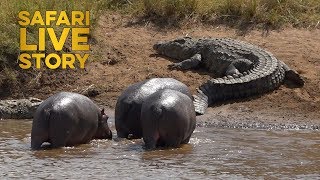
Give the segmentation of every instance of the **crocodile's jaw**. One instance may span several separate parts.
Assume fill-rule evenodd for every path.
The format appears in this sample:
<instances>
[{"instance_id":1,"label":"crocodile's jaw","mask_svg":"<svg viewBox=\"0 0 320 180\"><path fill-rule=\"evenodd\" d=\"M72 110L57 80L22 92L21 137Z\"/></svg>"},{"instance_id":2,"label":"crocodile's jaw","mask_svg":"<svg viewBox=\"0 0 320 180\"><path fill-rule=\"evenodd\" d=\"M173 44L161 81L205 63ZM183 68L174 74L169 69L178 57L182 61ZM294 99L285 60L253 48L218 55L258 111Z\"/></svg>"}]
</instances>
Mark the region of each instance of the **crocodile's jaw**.
<instances>
[{"instance_id":1,"label":"crocodile's jaw","mask_svg":"<svg viewBox=\"0 0 320 180\"><path fill-rule=\"evenodd\" d=\"M157 42L157 43L153 45L153 49L157 51L158 51L160 47L163 42Z\"/></svg>"},{"instance_id":2,"label":"crocodile's jaw","mask_svg":"<svg viewBox=\"0 0 320 180\"><path fill-rule=\"evenodd\" d=\"M153 48L158 54L167 56L168 57L176 59L181 61L189 58L193 56L194 54L194 49L193 42L184 43L173 41L168 41L166 42L159 42L155 44L154 44Z\"/></svg>"},{"instance_id":3,"label":"crocodile's jaw","mask_svg":"<svg viewBox=\"0 0 320 180\"><path fill-rule=\"evenodd\" d=\"M165 42L159 42L153 45L153 49L159 54L164 55L163 47L162 47L164 43Z\"/></svg>"}]
</instances>

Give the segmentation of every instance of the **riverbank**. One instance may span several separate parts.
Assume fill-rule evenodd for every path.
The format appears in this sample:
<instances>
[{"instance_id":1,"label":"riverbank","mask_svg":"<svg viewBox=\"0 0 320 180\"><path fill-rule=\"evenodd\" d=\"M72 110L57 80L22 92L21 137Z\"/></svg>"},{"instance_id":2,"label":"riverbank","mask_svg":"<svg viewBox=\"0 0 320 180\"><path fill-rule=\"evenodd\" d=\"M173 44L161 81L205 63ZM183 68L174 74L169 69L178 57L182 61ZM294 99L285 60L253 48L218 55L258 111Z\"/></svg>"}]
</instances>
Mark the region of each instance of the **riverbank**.
<instances>
[{"instance_id":1,"label":"riverbank","mask_svg":"<svg viewBox=\"0 0 320 180\"><path fill-rule=\"evenodd\" d=\"M179 80L189 86L193 93L203 83L210 79L210 75L203 69L194 70L185 72L167 69L167 66L173 61L165 58L155 56L151 46L158 41L171 39L182 36L205 37L228 37L249 42L259 46L271 52L278 58L282 60L292 68L296 70L302 75L306 82L304 87L294 89L283 86L268 94L236 102L232 101L209 108L205 117L212 115L211 119L220 118L220 120L227 119L241 123L246 121L270 123L313 124L320 125L320 101L320 30L316 29L312 30L302 29L286 28L275 31L252 30L247 32L240 31L222 26L207 26L194 21L177 29L171 28L160 28L148 22L141 23L132 18L112 13L101 16L93 34L91 47L94 60L87 64L85 70L71 71L60 73L58 78L53 70L50 77L40 75L33 82L41 82L41 86L34 83L24 89L24 95L32 96L43 99L59 91L77 91L94 84L99 94L93 98L99 105L114 109L117 98L121 92L131 84L148 78L159 77L171 77ZM20 97L22 94L16 93L11 97Z\"/></svg>"},{"instance_id":2,"label":"riverbank","mask_svg":"<svg viewBox=\"0 0 320 180\"><path fill-rule=\"evenodd\" d=\"M218 27L201 25L195 22L193 25L187 25L180 29L159 29L151 24L137 25L130 20L117 15L109 15L101 18L97 29L95 38L98 42L94 49L100 52L103 58L102 62L95 62L89 65L87 71L89 73L78 80L77 84L89 84L94 83L101 86L104 91L94 99L100 104L113 108L117 98L121 91L131 84L135 82L154 77L173 77L183 82L189 86L194 94L197 87L204 82L210 79L210 75L203 69L185 72L167 69L167 65L172 63L170 60L153 55L152 45L160 40L165 40L187 35L195 37L228 37L246 41L262 47L273 53L276 57L282 60L291 67L299 72L304 78L306 82L304 87L294 89L283 86L276 90L260 97L256 97L238 102L229 102L209 108L207 113L215 117L221 116L227 119L239 120L239 122L251 120L267 123L275 123L320 124L320 75L320 30L292 29L282 29L278 31L271 31L267 32L255 30L240 35L237 30L219 26ZM104 51L100 51L103 47L107 47Z\"/></svg>"}]
</instances>

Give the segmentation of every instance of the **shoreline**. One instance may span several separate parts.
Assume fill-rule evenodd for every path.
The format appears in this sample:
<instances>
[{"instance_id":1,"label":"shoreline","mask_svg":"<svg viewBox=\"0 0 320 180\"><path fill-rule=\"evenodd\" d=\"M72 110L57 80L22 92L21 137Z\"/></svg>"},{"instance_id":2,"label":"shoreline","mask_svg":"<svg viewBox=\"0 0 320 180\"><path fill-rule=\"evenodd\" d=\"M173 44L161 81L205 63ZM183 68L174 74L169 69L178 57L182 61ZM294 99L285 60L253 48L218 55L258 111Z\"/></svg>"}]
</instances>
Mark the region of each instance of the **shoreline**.
<instances>
[{"instance_id":1,"label":"shoreline","mask_svg":"<svg viewBox=\"0 0 320 180\"><path fill-rule=\"evenodd\" d=\"M268 118L250 114L245 115L238 113L234 111L231 116L230 111L223 113L219 113L219 110L215 110L213 107L209 107L204 115L197 116L197 127L220 128L240 129L263 130L312 130L316 131L320 130L320 123L310 121L306 122L297 119L293 121L289 119L284 118L280 122L278 117L271 118L272 116ZM112 126L114 126L114 109L109 108L105 108L105 111L109 116L111 120L109 123L111 122Z\"/></svg>"}]
</instances>

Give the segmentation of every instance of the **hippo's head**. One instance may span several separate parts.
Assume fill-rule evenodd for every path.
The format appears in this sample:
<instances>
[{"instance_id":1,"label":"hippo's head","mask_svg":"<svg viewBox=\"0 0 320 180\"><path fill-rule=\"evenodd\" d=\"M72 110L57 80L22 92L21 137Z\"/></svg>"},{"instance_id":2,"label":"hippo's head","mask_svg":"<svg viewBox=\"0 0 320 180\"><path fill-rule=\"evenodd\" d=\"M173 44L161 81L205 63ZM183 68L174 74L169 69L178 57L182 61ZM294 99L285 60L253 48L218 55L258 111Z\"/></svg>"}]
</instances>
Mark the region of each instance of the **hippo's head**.
<instances>
[{"instance_id":1,"label":"hippo's head","mask_svg":"<svg viewBox=\"0 0 320 180\"><path fill-rule=\"evenodd\" d=\"M182 37L184 38L179 38L172 41L159 42L154 45L153 48L158 54L162 55L179 60L184 60L189 58L195 54L196 48L196 42L198 41L189 37Z\"/></svg>"},{"instance_id":2,"label":"hippo's head","mask_svg":"<svg viewBox=\"0 0 320 180\"><path fill-rule=\"evenodd\" d=\"M108 125L107 119L108 121L109 116L105 114L104 109L102 109L101 112L101 116L99 116L99 119L98 128L96 132L95 137L97 139L112 139L112 133Z\"/></svg>"}]
</instances>

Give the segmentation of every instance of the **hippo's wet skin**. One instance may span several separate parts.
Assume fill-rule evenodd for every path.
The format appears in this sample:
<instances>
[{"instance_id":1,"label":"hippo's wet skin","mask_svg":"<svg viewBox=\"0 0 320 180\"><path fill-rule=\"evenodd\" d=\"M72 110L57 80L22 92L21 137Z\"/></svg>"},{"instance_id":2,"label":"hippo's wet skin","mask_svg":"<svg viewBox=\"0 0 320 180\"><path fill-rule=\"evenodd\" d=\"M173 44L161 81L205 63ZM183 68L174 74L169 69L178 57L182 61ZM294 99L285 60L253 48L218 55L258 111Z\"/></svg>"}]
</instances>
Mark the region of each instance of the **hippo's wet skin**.
<instances>
[{"instance_id":1,"label":"hippo's wet skin","mask_svg":"<svg viewBox=\"0 0 320 180\"><path fill-rule=\"evenodd\" d=\"M76 93L64 92L60 92L50 97L41 103L36 112L32 123L31 142L31 149L40 149L42 144L46 142L50 143L51 147L54 148L66 146L72 146L77 144L88 143L90 140L95 138L100 139L112 139L112 133L109 128L107 122L108 116L102 111L87 97Z\"/></svg>"},{"instance_id":2,"label":"hippo's wet skin","mask_svg":"<svg viewBox=\"0 0 320 180\"><path fill-rule=\"evenodd\" d=\"M158 91L147 98L142 105L141 114L141 123L143 131L143 138L145 145L147 149L153 149L159 146L164 147L178 147L179 145L188 143L193 132L196 126L196 114L194 108L193 101L186 95L180 92L174 90L166 89Z\"/></svg>"},{"instance_id":3,"label":"hippo's wet skin","mask_svg":"<svg viewBox=\"0 0 320 180\"><path fill-rule=\"evenodd\" d=\"M170 89L178 91L186 95L192 99L192 95L187 86L181 82L177 80L170 78L155 78L136 83L132 85L125 89L118 99L115 110L115 124L117 132L118 137L122 138L126 138L130 135L131 138L142 138L142 131L140 118L141 110L142 103L151 95L156 92L163 89Z\"/></svg>"}]
</instances>

